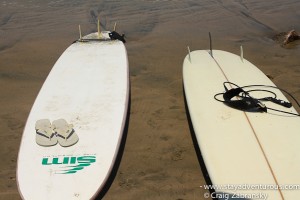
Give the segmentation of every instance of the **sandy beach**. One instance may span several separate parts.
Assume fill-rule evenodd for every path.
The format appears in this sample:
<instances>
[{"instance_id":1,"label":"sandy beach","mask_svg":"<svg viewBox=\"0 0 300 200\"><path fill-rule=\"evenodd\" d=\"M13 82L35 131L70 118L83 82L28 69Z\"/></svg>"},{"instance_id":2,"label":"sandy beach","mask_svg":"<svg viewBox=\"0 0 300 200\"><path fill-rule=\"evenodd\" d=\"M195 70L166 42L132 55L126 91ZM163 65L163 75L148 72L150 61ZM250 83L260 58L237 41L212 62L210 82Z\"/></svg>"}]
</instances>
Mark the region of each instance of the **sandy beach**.
<instances>
[{"instance_id":1,"label":"sandy beach","mask_svg":"<svg viewBox=\"0 0 300 200\"><path fill-rule=\"evenodd\" d=\"M207 191L200 186L206 184L192 140L187 119L182 88L182 62L187 53L187 45L192 50L209 48L208 31L212 34L214 49L219 49L239 54L241 44L244 50L244 57L268 75L277 86L287 90L300 100L300 41L282 47L281 42L273 39L277 34L294 29L300 33L300 2L296 0L289 0L284 3L280 0L254 1L190 0L183 1L157 0L108 1L50 0L45 1L35 0L25 2L20 0L0 1L0 135L0 200L16 200L21 199L17 189L16 176L17 156L24 126L33 103L50 70L63 51L75 40L79 38L78 25L80 23L83 34L88 34L97 30L96 20L100 18L102 30L110 30L117 21L117 31L126 35L126 45L130 68L131 94L131 108L126 141L119 166L110 186L102 198L107 200L122 199L202 200Z\"/></svg>"}]
</instances>

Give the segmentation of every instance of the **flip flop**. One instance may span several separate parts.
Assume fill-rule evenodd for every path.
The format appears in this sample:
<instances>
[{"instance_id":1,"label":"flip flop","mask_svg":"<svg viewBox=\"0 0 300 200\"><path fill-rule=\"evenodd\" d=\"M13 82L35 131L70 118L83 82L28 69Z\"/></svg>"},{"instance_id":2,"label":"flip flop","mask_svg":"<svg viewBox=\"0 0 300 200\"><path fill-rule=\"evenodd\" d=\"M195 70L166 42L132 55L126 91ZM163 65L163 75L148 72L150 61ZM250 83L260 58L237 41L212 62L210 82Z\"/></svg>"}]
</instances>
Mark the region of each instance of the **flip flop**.
<instances>
[{"instance_id":1,"label":"flip flop","mask_svg":"<svg viewBox=\"0 0 300 200\"><path fill-rule=\"evenodd\" d=\"M64 147L68 147L73 145L77 143L79 139L78 136L73 128L73 126L72 124L68 124L65 119L59 119L54 121L53 122L54 130L56 134L58 141L59 144Z\"/></svg>"},{"instance_id":2,"label":"flip flop","mask_svg":"<svg viewBox=\"0 0 300 200\"><path fill-rule=\"evenodd\" d=\"M36 133L36 143L41 146L46 146L44 147L52 146L56 145L58 141L56 137L55 138L55 134L53 131L52 125L48 119L40 119L42 120L38 120L35 125Z\"/></svg>"}]
</instances>

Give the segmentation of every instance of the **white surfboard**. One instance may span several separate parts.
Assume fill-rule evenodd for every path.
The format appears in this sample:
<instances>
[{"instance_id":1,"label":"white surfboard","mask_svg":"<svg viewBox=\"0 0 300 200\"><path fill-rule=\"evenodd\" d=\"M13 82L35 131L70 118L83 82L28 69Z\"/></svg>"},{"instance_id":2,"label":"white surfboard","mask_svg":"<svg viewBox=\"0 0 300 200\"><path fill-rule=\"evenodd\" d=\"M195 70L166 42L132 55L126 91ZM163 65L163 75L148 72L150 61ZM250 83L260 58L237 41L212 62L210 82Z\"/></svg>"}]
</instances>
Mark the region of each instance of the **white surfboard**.
<instances>
[{"instance_id":1,"label":"white surfboard","mask_svg":"<svg viewBox=\"0 0 300 200\"><path fill-rule=\"evenodd\" d=\"M298 199L300 195L300 152L300 117L270 110L266 112L246 112L232 108L214 99L214 95L224 91L223 83L229 81L241 86L258 84L275 86L264 73L244 58L225 51L213 50L212 57L210 50L198 50L192 52L185 57L183 65L183 79L185 95L189 114L193 129L206 167L212 184L219 187L215 188L215 193L210 195L224 199L242 197L250 199L262 199L266 196L271 200L284 199ZM288 108L269 102L262 102L268 107L297 114L296 110L292 107ZM275 92L280 100L288 101L284 95L279 90L271 88L263 88Z\"/></svg>"},{"instance_id":2,"label":"white surfboard","mask_svg":"<svg viewBox=\"0 0 300 200\"><path fill-rule=\"evenodd\" d=\"M102 32L101 40L98 39L98 33L93 33L82 38L81 42L77 41L67 48L55 64L42 87L37 97L30 113L24 130L19 152L17 168L17 181L20 194L23 199L38 200L45 199L94 199L105 184L112 170L120 145L126 120L129 97L129 73L127 55L124 44L118 40L110 40L107 32Z\"/></svg>"}]
</instances>

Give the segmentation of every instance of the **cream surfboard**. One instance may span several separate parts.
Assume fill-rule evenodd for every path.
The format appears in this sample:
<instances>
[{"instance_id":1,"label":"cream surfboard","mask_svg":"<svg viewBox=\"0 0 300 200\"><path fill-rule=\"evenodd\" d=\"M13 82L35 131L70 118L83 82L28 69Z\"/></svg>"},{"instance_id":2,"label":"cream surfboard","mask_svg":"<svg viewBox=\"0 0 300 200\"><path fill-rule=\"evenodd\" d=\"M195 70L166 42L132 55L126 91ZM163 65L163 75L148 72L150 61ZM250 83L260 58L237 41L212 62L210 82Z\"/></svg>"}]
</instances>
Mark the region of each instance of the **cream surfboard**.
<instances>
[{"instance_id":1,"label":"cream surfboard","mask_svg":"<svg viewBox=\"0 0 300 200\"><path fill-rule=\"evenodd\" d=\"M108 32L101 32L100 39L98 33L93 33L84 37L79 41L75 42L69 47L65 51L57 61L49 74L36 99L30 113L24 130L19 152L17 168L17 181L20 194L23 199L38 200L45 199L93 199L104 187L114 165L122 139L129 103L129 73L127 55L124 44L118 40L111 40Z\"/></svg>"},{"instance_id":2,"label":"cream surfboard","mask_svg":"<svg viewBox=\"0 0 300 200\"><path fill-rule=\"evenodd\" d=\"M189 53L185 58L183 64L183 80L186 102L194 134L212 184L218 186L212 196L221 199L244 197L248 199L262 199L266 197L273 200L282 199L297 199L300 195L300 170L300 117L292 114L298 114L293 107L287 108L269 101L263 102L267 107L291 113L290 114L274 111L269 109L265 112L248 112L230 107L214 99L215 94L226 91L223 86L223 82L232 82L240 86L253 85L266 85L275 86L265 74L241 56L219 50L197 50ZM280 90L268 87L267 89L277 94L277 98L287 102L286 98ZM265 95L267 92L258 92L254 95Z\"/></svg>"}]
</instances>

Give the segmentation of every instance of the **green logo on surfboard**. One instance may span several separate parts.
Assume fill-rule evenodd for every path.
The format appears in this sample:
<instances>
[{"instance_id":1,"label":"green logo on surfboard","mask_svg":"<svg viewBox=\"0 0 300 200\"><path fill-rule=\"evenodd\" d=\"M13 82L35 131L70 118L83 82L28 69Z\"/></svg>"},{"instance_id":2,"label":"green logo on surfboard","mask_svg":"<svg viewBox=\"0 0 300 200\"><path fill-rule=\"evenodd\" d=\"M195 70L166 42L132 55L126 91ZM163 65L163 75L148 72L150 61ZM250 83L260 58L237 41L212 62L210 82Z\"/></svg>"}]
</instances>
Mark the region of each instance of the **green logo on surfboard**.
<instances>
[{"instance_id":1,"label":"green logo on surfboard","mask_svg":"<svg viewBox=\"0 0 300 200\"><path fill-rule=\"evenodd\" d=\"M96 162L96 156L88 155L84 156L60 156L48 157L44 157L42 160L42 165L47 166L56 166L59 168L54 172L57 174L72 174L77 173L77 172L82 170L91 165L91 164Z\"/></svg>"}]
</instances>

